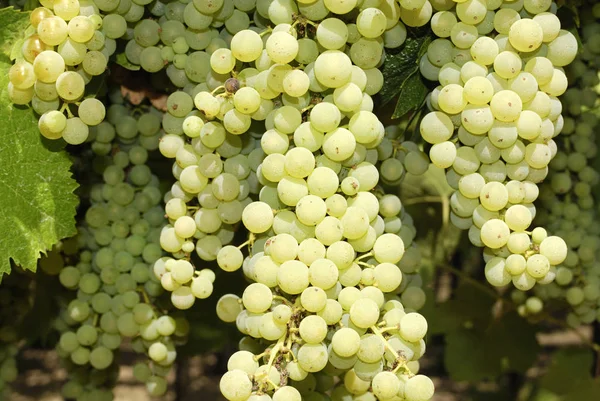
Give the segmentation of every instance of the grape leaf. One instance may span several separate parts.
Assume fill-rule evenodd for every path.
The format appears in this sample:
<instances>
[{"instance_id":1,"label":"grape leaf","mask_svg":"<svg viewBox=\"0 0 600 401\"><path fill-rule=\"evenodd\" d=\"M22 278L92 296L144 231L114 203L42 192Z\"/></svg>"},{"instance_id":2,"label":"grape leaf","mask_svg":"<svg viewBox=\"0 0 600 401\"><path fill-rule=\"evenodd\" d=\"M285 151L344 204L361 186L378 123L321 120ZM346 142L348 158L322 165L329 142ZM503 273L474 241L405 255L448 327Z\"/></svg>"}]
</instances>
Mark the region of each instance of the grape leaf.
<instances>
[{"instance_id":1,"label":"grape leaf","mask_svg":"<svg viewBox=\"0 0 600 401\"><path fill-rule=\"evenodd\" d=\"M0 276L11 271L10 259L25 269L35 271L40 252L45 252L61 239L75 234L75 214L78 200L73 192L78 185L71 176L70 168L71 163L65 151L52 151L44 142L37 128L37 120L30 109L12 106L7 93L8 73L11 64L9 57L11 46L7 41L18 40L13 31L27 19L27 15L10 9L2 9L0 13L0 45L2 49L0 56L0 118L2 122L0 129L0 158L2 165L0 172L0 221L2 221L3 231L0 241Z\"/></svg>"},{"instance_id":2,"label":"grape leaf","mask_svg":"<svg viewBox=\"0 0 600 401\"><path fill-rule=\"evenodd\" d=\"M492 325L486 329L486 335L485 340L487 352L493 354L497 355L504 371L517 372L523 374L529 369L536 360L541 349L536 337L537 330L534 326L521 317L515 311L502 316L494 321Z\"/></svg>"},{"instance_id":3,"label":"grape leaf","mask_svg":"<svg viewBox=\"0 0 600 401\"><path fill-rule=\"evenodd\" d=\"M16 10L12 7L8 7L0 9L0 51L5 55L10 57L15 43L24 37L29 24L29 13Z\"/></svg>"},{"instance_id":4,"label":"grape leaf","mask_svg":"<svg viewBox=\"0 0 600 401\"><path fill-rule=\"evenodd\" d=\"M403 92L403 88L412 76L419 73L419 61L422 55L426 52L427 48L433 37L432 31L428 28L422 28L418 29L409 29L405 43L397 49L391 49L386 52L385 61L382 68L384 80L384 85L379 94L382 105L387 104ZM410 110L420 106L423 100L420 95L422 90L407 92L399 98L395 115L399 114L404 109ZM409 85L418 86L414 82ZM413 96L408 96L411 92Z\"/></svg>"},{"instance_id":5,"label":"grape leaf","mask_svg":"<svg viewBox=\"0 0 600 401\"><path fill-rule=\"evenodd\" d=\"M592 379L591 377L578 382L577 387L573 388L572 391L562 397L561 400L566 401L596 400L600 394L600 378Z\"/></svg>"},{"instance_id":6,"label":"grape leaf","mask_svg":"<svg viewBox=\"0 0 600 401\"><path fill-rule=\"evenodd\" d=\"M419 108L424 102L429 91L429 89L425 84L422 76L419 71L415 71L402 83L398 101L395 108L392 118L393 119L401 118L409 112Z\"/></svg>"},{"instance_id":7,"label":"grape leaf","mask_svg":"<svg viewBox=\"0 0 600 401\"><path fill-rule=\"evenodd\" d=\"M481 331L469 329L462 329L448 333L445 338L446 344L444 355L444 362L446 370L451 378L456 381L469 381L473 382L480 381L487 378L493 378L501 374L501 366L498 358L489 354L484 342L485 338L485 333Z\"/></svg>"},{"instance_id":8,"label":"grape leaf","mask_svg":"<svg viewBox=\"0 0 600 401\"><path fill-rule=\"evenodd\" d=\"M460 284L454 291L454 297L448 301L440 304L435 304L433 296L422 312L430 324L428 331L431 334L441 334L454 332L466 326L484 328L488 326L491 318L491 310L495 300L489 294L474 286L466 282Z\"/></svg>"},{"instance_id":9,"label":"grape leaf","mask_svg":"<svg viewBox=\"0 0 600 401\"><path fill-rule=\"evenodd\" d=\"M535 362L540 348L535 337L536 329L515 313L511 312L494 321L490 326L483 328L476 326L471 329L464 328L451 332L446 335L445 363L446 369L453 380L462 381L479 381L484 379L493 378L507 371L523 373Z\"/></svg>"},{"instance_id":10,"label":"grape leaf","mask_svg":"<svg viewBox=\"0 0 600 401\"><path fill-rule=\"evenodd\" d=\"M558 394L567 394L578 388L582 383L592 379L591 372L592 370L594 353L587 349L573 348L565 348L555 352L547 372L540 380L540 385L545 389Z\"/></svg>"}]
</instances>

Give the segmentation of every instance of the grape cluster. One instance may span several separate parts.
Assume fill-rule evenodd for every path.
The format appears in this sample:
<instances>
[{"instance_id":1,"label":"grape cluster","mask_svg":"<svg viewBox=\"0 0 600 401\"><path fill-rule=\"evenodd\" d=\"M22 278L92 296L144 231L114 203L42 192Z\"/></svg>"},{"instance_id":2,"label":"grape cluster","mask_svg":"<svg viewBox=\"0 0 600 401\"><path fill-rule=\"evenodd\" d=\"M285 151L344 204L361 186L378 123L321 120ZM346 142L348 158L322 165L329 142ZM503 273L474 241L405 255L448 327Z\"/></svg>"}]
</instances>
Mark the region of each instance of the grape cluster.
<instances>
[{"instance_id":1,"label":"grape cluster","mask_svg":"<svg viewBox=\"0 0 600 401\"><path fill-rule=\"evenodd\" d=\"M44 0L41 5L30 13L30 22L34 32L24 40L19 57L9 71L8 94L13 103L23 105L31 103L33 110L40 115L38 126L42 135L49 139L63 138L67 143L75 145L85 142L89 134L89 127L98 125L104 119L106 111L103 103L92 95L85 95L86 85L96 76L102 75L106 69L109 58L116 49L116 43L107 32L109 21L103 27L103 20L95 4L91 2L80 4L79 0L64 0L50 1Z\"/></svg>"},{"instance_id":2,"label":"grape cluster","mask_svg":"<svg viewBox=\"0 0 600 401\"><path fill-rule=\"evenodd\" d=\"M226 322L235 322L245 337L238 352L229 360L229 372L221 379L221 392L230 400L263 399L271 394L274 400L317 399L333 386L336 375L345 382L333 391L340 396L362 395L384 399L429 400L433 394L433 384L426 376L418 375L418 359L425 353L426 320L416 312L426 302L418 270L421 255L413 242L415 230L397 195L385 193L381 184L398 185L406 172L422 175L428 168L428 157L413 143L399 140L399 130L391 126L387 131L374 113L372 96L380 91L384 81L379 68L386 47L399 47L406 39L406 28L398 18L402 10L407 26L426 25L432 12L429 2L387 2L381 7L334 1L303 3L258 1L253 24L238 25L239 9L224 13L227 2L215 2L214 8L192 2L186 6L187 29L202 17L205 24L221 35L189 55L176 54L166 70L173 83L184 89L169 95L159 149L164 156L175 160L171 171L177 180L165 197L169 224L163 228L159 244L172 255L154 263L154 271L176 307L184 310L211 294L215 274L209 269L195 270L195 260L216 261L221 269L231 273L240 269L251 282L240 298L230 293L219 300L216 313ZM154 44L159 43L159 23L142 21L135 28L152 35ZM249 232L247 242L233 246L234 233L242 224ZM138 35L128 43L130 51L149 41ZM329 15L329 11L352 18L352 23ZM186 79L178 80L174 72L184 69ZM169 54L169 44L163 41L162 54ZM141 51L159 53L150 46Z\"/></svg>"},{"instance_id":3,"label":"grape cluster","mask_svg":"<svg viewBox=\"0 0 600 401\"><path fill-rule=\"evenodd\" d=\"M21 270L16 270L10 275L5 275L2 279L2 285L0 288L0 331L0 398L5 398L9 392L10 383L14 382L18 378L17 355L19 350L23 344L20 335L19 331L24 318L29 311L31 306L30 302L28 289L32 284L31 276Z\"/></svg>"},{"instance_id":4,"label":"grape cluster","mask_svg":"<svg viewBox=\"0 0 600 401\"><path fill-rule=\"evenodd\" d=\"M544 310L544 304L563 302L562 310L567 311L567 323L573 327L592 323L600 319L600 270L599 266L600 230L594 222L598 221L598 211L593 189L600 181L600 176L591 163L597 157L598 145L595 133L600 125L594 110L598 105L597 73L600 67L598 56L600 52L595 41L600 30L598 21L600 8L596 6L586 12L582 27L583 51L566 70L572 84L563 97L565 113L565 122L561 138L557 141L560 149L549 165L550 169L548 182L541 189L536 220L547 227L549 231L564 238L568 247L567 257L557 270L555 283L535 289L532 296L513 294L514 299L520 304L519 309L523 315L534 315Z\"/></svg>"},{"instance_id":5,"label":"grape cluster","mask_svg":"<svg viewBox=\"0 0 600 401\"><path fill-rule=\"evenodd\" d=\"M131 338L132 350L148 356L148 362L135 365L134 376L144 382L150 394L157 396L163 395L167 388L166 377L176 357L175 345L187 336L188 327L184 318L170 316L168 305L162 305L156 298L164 292L153 271L155 261L162 256L159 240L164 217L161 203L163 199L158 180L146 165L149 149L157 149L160 123L156 110L132 113L125 104L116 104L109 107L109 119L98 126L92 149L99 153L93 163L103 182L93 184L90 191L91 204L85 213L85 222L78 227L78 238L80 245L80 261L76 264L66 266L60 270L59 279L64 287L77 293L64 304L57 327L62 332L56 349L72 373L71 380L62 388L65 398L112 400L112 388L118 375L118 366L115 362L122 340ZM155 130L149 122L158 121ZM113 126L112 119L120 121Z\"/></svg>"},{"instance_id":6,"label":"grape cluster","mask_svg":"<svg viewBox=\"0 0 600 401\"><path fill-rule=\"evenodd\" d=\"M432 163L447 170L447 181L455 191L451 198L451 220L457 227L468 230L470 242L484 249L486 279L494 286L503 286L512 282L519 290L530 290L537 282L545 284L554 280L557 266L567 258L567 246L559 236L547 236L541 227L527 232L536 214L534 203L540 193L537 185L547 177L549 164L558 151L554 139L563 129L562 104L558 98L567 88L567 79L563 67L572 62L578 50L576 38L570 32L563 30L550 1L501 1L470 0L458 2L454 7L439 11L432 17L431 26L438 38L431 43L420 64L421 72L427 79L440 82L428 100L431 111L421 122L420 129L423 138L432 145L429 153Z\"/></svg>"}]
</instances>

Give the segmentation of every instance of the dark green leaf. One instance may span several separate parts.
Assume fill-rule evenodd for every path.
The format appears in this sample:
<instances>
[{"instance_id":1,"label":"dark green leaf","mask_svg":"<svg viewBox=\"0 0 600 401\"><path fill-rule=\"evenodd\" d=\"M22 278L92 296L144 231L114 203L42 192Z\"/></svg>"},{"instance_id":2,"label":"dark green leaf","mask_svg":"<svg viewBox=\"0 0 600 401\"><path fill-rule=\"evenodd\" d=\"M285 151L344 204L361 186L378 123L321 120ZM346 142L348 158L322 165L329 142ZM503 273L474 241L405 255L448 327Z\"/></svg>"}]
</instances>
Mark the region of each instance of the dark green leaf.
<instances>
[{"instance_id":1,"label":"dark green leaf","mask_svg":"<svg viewBox=\"0 0 600 401\"><path fill-rule=\"evenodd\" d=\"M384 79L384 85L382 89L379 93L382 105L389 103L400 94L404 83L409 77L419 71L419 61L422 55L426 52L427 48L433 37L433 33L428 29L409 29L407 38L405 42L400 48L391 50L386 53L385 62L382 67L382 71ZM416 107L420 106L420 103L414 106Z\"/></svg>"},{"instance_id":2,"label":"dark green leaf","mask_svg":"<svg viewBox=\"0 0 600 401\"><path fill-rule=\"evenodd\" d=\"M394 111L392 118L396 119L402 117L409 112L419 108L423 103L429 91L423 80L423 79L419 71L416 71L406 79L403 83L399 94L399 98Z\"/></svg>"},{"instance_id":3,"label":"dark green leaf","mask_svg":"<svg viewBox=\"0 0 600 401\"><path fill-rule=\"evenodd\" d=\"M496 354L500 359L504 371L518 372L524 374L532 365L535 361L541 349L536 338L536 328L516 313L512 312L499 317L486 331L486 348L490 354Z\"/></svg>"},{"instance_id":4,"label":"dark green leaf","mask_svg":"<svg viewBox=\"0 0 600 401\"><path fill-rule=\"evenodd\" d=\"M521 318L515 313L509 313L498 318L486 329L476 326L472 329L463 328L446 334L445 362L448 373L454 380L475 382L485 379L492 379L505 372L513 372L524 373L535 362L540 348L536 340L534 327Z\"/></svg>"},{"instance_id":5,"label":"dark green leaf","mask_svg":"<svg viewBox=\"0 0 600 401\"><path fill-rule=\"evenodd\" d=\"M446 347L444 355L444 361L446 369L453 380L458 381L467 381L474 382L498 376L502 372L499 358L489 354L489 350L485 347L485 334L483 331L466 329L461 329L453 332L446 335Z\"/></svg>"},{"instance_id":6,"label":"dark green leaf","mask_svg":"<svg viewBox=\"0 0 600 401\"><path fill-rule=\"evenodd\" d=\"M570 392L561 399L564 401L571 401L594 400L598 400L600 396L600 379L587 378L587 379L580 381L577 386Z\"/></svg>"},{"instance_id":7,"label":"dark green leaf","mask_svg":"<svg viewBox=\"0 0 600 401\"><path fill-rule=\"evenodd\" d=\"M491 310L495 300L486 292L466 282L459 285L454 292L454 297L448 301L437 305L432 305L423 312L430 324L429 331L432 334L452 333L465 327L473 327L483 330L489 326L491 315Z\"/></svg>"},{"instance_id":8,"label":"dark green leaf","mask_svg":"<svg viewBox=\"0 0 600 401\"><path fill-rule=\"evenodd\" d=\"M552 392L559 394L567 394L579 387L581 383L591 380L591 371L594 359L594 354L590 349L570 348L566 348L557 351L554 353L551 364L547 372L540 381L540 385L544 388Z\"/></svg>"}]
</instances>

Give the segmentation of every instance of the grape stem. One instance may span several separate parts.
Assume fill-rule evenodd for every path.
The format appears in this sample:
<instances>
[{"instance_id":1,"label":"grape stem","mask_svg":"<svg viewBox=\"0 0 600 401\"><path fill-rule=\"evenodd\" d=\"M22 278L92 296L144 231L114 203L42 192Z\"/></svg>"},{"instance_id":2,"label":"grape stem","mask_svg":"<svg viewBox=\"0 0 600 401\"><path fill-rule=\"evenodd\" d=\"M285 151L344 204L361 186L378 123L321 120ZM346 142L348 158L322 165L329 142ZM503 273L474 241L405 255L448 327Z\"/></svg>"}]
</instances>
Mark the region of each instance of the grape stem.
<instances>
[{"instance_id":1,"label":"grape stem","mask_svg":"<svg viewBox=\"0 0 600 401\"><path fill-rule=\"evenodd\" d=\"M225 90L225 86L223 85L221 85L214 89L211 93L211 95L215 96L215 92L216 93L222 90Z\"/></svg>"},{"instance_id":2,"label":"grape stem","mask_svg":"<svg viewBox=\"0 0 600 401\"><path fill-rule=\"evenodd\" d=\"M357 261L359 262L355 262L359 265L364 266L368 268L372 268L376 267L372 265L361 261Z\"/></svg>"},{"instance_id":3,"label":"grape stem","mask_svg":"<svg viewBox=\"0 0 600 401\"><path fill-rule=\"evenodd\" d=\"M375 325L370 327L370 329L376 336L380 338L383 343L385 348L394 356L396 365L391 372L396 373L400 368L404 369L409 377L415 376L411 371L406 364L406 360L398 354L396 350L391 346L387 340L383 335L384 329L380 329Z\"/></svg>"},{"instance_id":4,"label":"grape stem","mask_svg":"<svg viewBox=\"0 0 600 401\"><path fill-rule=\"evenodd\" d=\"M273 299L276 299L281 301L287 305L288 306L293 307L293 304L288 300L284 297L279 295L273 295Z\"/></svg>"},{"instance_id":5,"label":"grape stem","mask_svg":"<svg viewBox=\"0 0 600 401\"><path fill-rule=\"evenodd\" d=\"M368 258L374 255L373 254L372 252L368 252L370 253L366 253L356 258L355 261L357 264L360 260Z\"/></svg>"},{"instance_id":6,"label":"grape stem","mask_svg":"<svg viewBox=\"0 0 600 401\"><path fill-rule=\"evenodd\" d=\"M269 379L269 373L275 361L275 360L279 353L280 349L282 349L285 341L287 337L287 331L277 342L275 346L270 350L270 355L269 360L266 366L267 367L261 376L265 377L257 377L256 379L264 384L266 383L272 385L276 390L280 387Z\"/></svg>"},{"instance_id":7,"label":"grape stem","mask_svg":"<svg viewBox=\"0 0 600 401\"><path fill-rule=\"evenodd\" d=\"M66 111L69 118L73 118L74 116L69 107L69 103L65 102L64 102L60 110L61 113L65 113L63 112Z\"/></svg>"},{"instance_id":8,"label":"grape stem","mask_svg":"<svg viewBox=\"0 0 600 401\"><path fill-rule=\"evenodd\" d=\"M259 36L263 37L264 36L267 34L272 32L274 30L270 27L267 27L265 30L260 33L259 32Z\"/></svg>"}]
</instances>

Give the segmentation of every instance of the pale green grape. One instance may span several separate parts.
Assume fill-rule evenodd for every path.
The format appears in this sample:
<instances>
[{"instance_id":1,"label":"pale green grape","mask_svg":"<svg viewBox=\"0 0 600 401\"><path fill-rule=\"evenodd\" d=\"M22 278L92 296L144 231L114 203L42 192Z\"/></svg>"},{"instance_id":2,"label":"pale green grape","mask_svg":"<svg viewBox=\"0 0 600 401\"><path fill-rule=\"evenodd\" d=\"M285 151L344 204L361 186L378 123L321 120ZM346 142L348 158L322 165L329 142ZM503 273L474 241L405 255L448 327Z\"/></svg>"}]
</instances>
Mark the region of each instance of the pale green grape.
<instances>
[{"instance_id":1,"label":"pale green grape","mask_svg":"<svg viewBox=\"0 0 600 401\"><path fill-rule=\"evenodd\" d=\"M479 199L483 207L491 211L498 211L504 208L508 202L508 191L505 186L505 185L499 182L489 182L483 186L480 195Z\"/></svg>"},{"instance_id":2,"label":"pale green grape","mask_svg":"<svg viewBox=\"0 0 600 401\"><path fill-rule=\"evenodd\" d=\"M266 285L258 283L253 283L248 286L244 291L242 298L243 303L245 308L249 311L255 313L261 313L266 311L271 305L273 297L271 290Z\"/></svg>"},{"instance_id":3,"label":"pale green grape","mask_svg":"<svg viewBox=\"0 0 600 401\"><path fill-rule=\"evenodd\" d=\"M330 88L338 88L350 81L352 74L352 62L346 54L337 50L327 50L319 55L314 64L314 72L316 77L320 83Z\"/></svg>"},{"instance_id":4,"label":"pale green grape","mask_svg":"<svg viewBox=\"0 0 600 401\"><path fill-rule=\"evenodd\" d=\"M512 276L517 276L522 274L526 269L526 264L527 264L526 260L522 255L518 254L512 254L506 259L505 266L507 272Z\"/></svg>"},{"instance_id":5,"label":"pale green grape","mask_svg":"<svg viewBox=\"0 0 600 401\"><path fill-rule=\"evenodd\" d=\"M477 39L473 44L470 49L471 56L477 63L488 66L493 64L495 59L499 53L498 45L494 39L484 36Z\"/></svg>"},{"instance_id":6,"label":"pale green grape","mask_svg":"<svg viewBox=\"0 0 600 401\"><path fill-rule=\"evenodd\" d=\"M526 272L532 277L536 279L540 279L544 277L548 273L550 269L550 263L547 257L540 254L536 254L529 257L527 260Z\"/></svg>"},{"instance_id":7,"label":"pale green grape","mask_svg":"<svg viewBox=\"0 0 600 401\"><path fill-rule=\"evenodd\" d=\"M392 372L380 372L375 375L372 382L372 386L374 395L381 399L388 399L392 398L397 395L401 385L398 377Z\"/></svg>"},{"instance_id":8,"label":"pale green grape","mask_svg":"<svg viewBox=\"0 0 600 401\"><path fill-rule=\"evenodd\" d=\"M445 38L450 36L452 27L458 22L455 14L451 12L447 11L438 11L432 16L431 21L431 26L433 31L438 37Z\"/></svg>"},{"instance_id":9,"label":"pale green grape","mask_svg":"<svg viewBox=\"0 0 600 401\"><path fill-rule=\"evenodd\" d=\"M50 16L41 20L37 28L37 32L41 40L46 44L50 46L56 46L64 42L68 35L68 27L67 22L63 19L57 16Z\"/></svg>"},{"instance_id":10,"label":"pale green grape","mask_svg":"<svg viewBox=\"0 0 600 401\"><path fill-rule=\"evenodd\" d=\"M548 44L548 52L547 57L555 67L562 67L571 63L575 58L578 51L578 46L576 38L570 31L560 29L557 37Z\"/></svg>"},{"instance_id":11,"label":"pale green grape","mask_svg":"<svg viewBox=\"0 0 600 401\"><path fill-rule=\"evenodd\" d=\"M322 258L313 261L309 268L309 279L311 284L316 287L327 290L333 287L336 283L339 275L338 268L335 263L328 259Z\"/></svg>"},{"instance_id":12,"label":"pale green grape","mask_svg":"<svg viewBox=\"0 0 600 401\"><path fill-rule=\"evenodd\" d=\"M43 136L49 139L57 139L61 137L63 132L66 127L67 122L67 118L63 114L58 111L49 111L41 116L38 123L38 127L40 131Z\"/></svg>"},{"instance_id":13,"label":"pale green grape","mask_svg":"<svg viewBox=\"0 0 600 401\"><path fill-rule=\"evenodd\" d=\"M377 284L379 289L383 292L392 292L396 290L400 285L402 281L402 273L398 266L392 263L387 262L378 264L373 271L374 279Z\"/></svg>"},{"instance_id":14,"label":"pale green grape","mask_svg":"<svg viewBox=\"0 0 600 401\"><path fill-rule=\"evenodd\" d=\"M295 388L290 386L284 386L277 389L273 395L272 400L275 401L301 401L302 399L301 393Z\"/></svg>"},{"instance_id":15,"label":"pale green grape","mask_svg":"<svg viewBox=\"0 0 600 401\"><path fill-rule=\"evenodd\" d=\"M285 262L280 265L277 275L277 281L280 288L288 294L299 294L307 288L309 284L309 268L303 263L296 260L291 260Z\"/></svg>"},{"instance_id":16,"label":"pale green grape","mask_svg":"<svg viewBox=\"0 0 600 401\"><path fill-rule=\"evenodd\" d=\"M84 123L89 126L95 126L101 123L104 119L106 112L104 105L102 102L94 98L87 98L80 103L78 110L79 116Z\"/></svg>"},{"instance_id":17,"label":"pale green grape","mask_svg":"<svg viewBox=\"0 0 600 401\"><path fill-rule=\"evenodd\" d=\"M566 259L567 255L567 247L565 242L562 238L555 236L549 236L541 241L540 246L540 254L546 257L549 261L551 265L558 265L562 263Z\"/></svg>"},{"instance_id":18,"label":"pale green grape","mask_svg":"<svg viewBox=\"0 0 600 401\"><path fill-rule=\"evenodd\" d=\"M495 73L502 78L509 79L513 78L518 75L522 68L522 61L518 54L514 52L510 51L501 51L495 59L493 64Z\"/></svg>"},{"instance_id":19,"label":"pale green grape","mask_svg":"<svg viewBox=\"0 0 600 401\"><path fill-rule=\"evenodd\" d=\"M326 306L327 302L327 294L322 288L310 286L302 292L300 300L303 308L310 312L316 313L322 310ZM317 341L320 342L321 340ZM310 269L309 272L310 275Z\"/></svg>"},{"instance_id":20,"label":"pale green grape","mask_svg":"<svg viewBox=\"0 0 600 401\"><path fill-rule=\"evenodd\" d=\"M342 161L350 157L354 153L356 146L356 141L351 132L347 129L339 127L327 133L324 138L322 148L324 154L330 159L334 161Z\"/></svg>"},{"instance_id":21,"label":"pale green grape","mask_svg":"<svg viewBox=\"0 0 600 401\"><path fill-rule=\"evenodd\" d=\"M300 199L309 194L308 193L308 189L305 179L297 178L285 175L279 182L277 186L277 191L280 199L285 205L292 206L296 206Z\"/></svg>"},{"instance_id":22,"label":"pale green grape","mask_svg":"<svg viewBox=\"0 0 600 401\"><path fill-rule=\"evenodd\" d=\"M510 230L504 221L497 219L491 219L487 221L482 225L481 230L481 238L484 244L490 248L495 249L501 248L503 246L508 242L508 238L510 234Z\"/></svg>"},{"instance_id":23,"label":"pale green grape","mask_svg":"<svg viewBox=\"0 0 600 401\"><path fill-rule=\"evenodd\" d=\"M221 74L226 74L230 72L234 67L236 62L235 58L232 54L231 50L224 48L220 48L222 49L218 49L211 54L210 61L210 66L216 73Z\"/></svg>"},{"instance_id":24,"label":"pale green grape","mask_svg":"<svg viewBox=\"0 0 600 401\"><path fill-rule=\"evenodd\" d=\"M81 144L87 140L89 133L89 129L87 124L81 119L77 117L67 119L65 127L62 133L62 137L68 144L75 145Z\"/></svg>"},{"instance_id":25,"label":"pale green grape","mask_svg":"<svg viewBox=\"0 0 600 401\"><path fill-rule=\"evenodd\" d=\"M281 31L275 32L268 38L265 46L268 56L276 63L283 64L287 64L293 60L297 56L299 49L298 41L295 37L286 32Z\"/></svg>"},{"instance_id":26,"label":"pale green grape","mask_svg":"<svg viewBox=\"0 0 600 401\"><path fill-rule=\"evenodd\" d=\"M320 132L329 132L338 127L341 120L341 114L339 109L333 104L325 102L321 102L314 106L310 113L310 123L313 128Z\"/></svg>"},{"instance_id":27,"label":"pale green grape","mask_svg":"<svg viewBox=\"0 0 600 401\"><path fill-rule=\"evenodd\" d=\"M303 319L300 323L299 328L299 333L301 337L306 343L311 344L320 344L325 338L327 334L327 324L323 318L317 315L309 315Z\"/></svg>"},{"instance_id":28,"label":"pale green grape","mask_svg":"<svg viewBox=\"0 0 600 401\"><path fill-rule=\"evenodd\" d=\"M459 85L455 84L450 84L443 87L439 94L438 101L439 106L441 110L449 114L456 114L462 112L467 105L467 100L463 92L463 87Z\"/></svg>"},{"instance_id":29,"label":"pale green grape","mask_svg":"<svg viewBox=\"0 0 600 401\"><path fill-rule=\"evenodd\" d=\"M191 308L195 302L196 298L192 292L191 288L187 286L182 286L175 289L171 294L171 301L176 308L181 310L185 310Z\"/></svg>"},{"instance_id":30,"label":"pale green grape","mask_svg":"<svg viewBox=\"0 0 600 401\"><path fill-rule=\"evenodd\" d=\"M430 2L426 1L422 7L414 9L408 9L401 7L402 11L401 15L402 21L408 26L414 27L418 27L423 26L429 22L432 16L433 9Z\"/></svg>"},{"instance_id":31,"label":"pale green grape","mask_svg":"<svg viewBox=\"0 0 600 401\"><path fill-rule=\"evenodd\" d=\"M484 77L475 76L471 78L465 83L463 91L464 96L467 101L472 104L477 105L484 105L490 102L494 94L494 89L490 81Z\"/></svg>"},{"instance_id":32,"label":"pale green grape","mask_svg":"<svg viewBox=\"0 0 600 401\"><path fill-rule=\"evenodd\" d=\"M368 38L377 38L383 34L387 27L386 16L380 9L372 7L361 10L356 19L356 26L361 35Z\"/></svg>"},{"instance_id":33,"label":"pale green grape","mask_svg":"<svg viewBox=\"0 0 600 401\"><path fill-rule=\"evenodd\" d=\"M326 167L316 167L310 174L307 179L307 184L309 193L323 198L328 198L334 195L338 188L339 184L339 179L337 175L334 171Z\"/></svg>"},{"instance_id":34,"label":"pale green grape","mask_svg":"<svg viewBox=\"0 0 600 401\"><path fill-rule=\"evenodd\" d=\"M35 59L33 63L33 69L38 80L47 83L54 83L57 79L65 70L65 63L62 57L58 53L51 50L47 50L40 53Z\"/></svg>"},{"instance_id":35,"label":"pale green grape","mask_svg":"<svg viewBox=\"0 0 600 401\"><path fill-rule=\"evenodd\" d=\"M225 373L221 378L219 385L220 390L224 397L231 401L245 401L250 397L252 390L252 382L249 378L247 373L239 369L235 369Z\"/></svg>"},{"instance_id":36,"label":"pale green grape","mask_svg":"<svg viewBox=\"0 0 600 401\"><path fill-rule=\"evenodd\" d=\"M444 142L451 138L454 130L454 125L448 116L441 112L430 112L425 116L421 122L420 129L421 134L426 141L433 144Z\"/></svg>"},{"instance_id":37,"label":"pale green grape","mask_svg":"<svg viewBox=\"0 0 600 401\"><path fill-rule=\"evenodd\" d=\"M539 48L543 40L543 32L542 28L534 19L524 18L513 23L510 27L508 35L511 45L517 50L523 52L532 52Z\"/></svg>"},{"instance_id":38,"label":"pale green grape","mask_svg":"<svg viewBox=\"0 0 600 401\"><path fill-rule=\"evenodd\" d=\"M308 372L319 372L327 365L328 357L327 347L323 344L304 344L299 348L297 358L301 368Z\"/></svg>"},{"instance_id":39,"label":"pale green grape","mask_svg":"<svg viewBox=\"0 0 600 401\"><path fill-rule=\"evenodd\" d=\"M308 149L301 147L297 147L288 151L285 156L285 163L284 161L285 172L289 175L296 178L304 178L308 176L313 172L315 164L315 159L313 153Z\"/></svg>"},{"instance_id":40,"label":"pale green grape","mask_svg":"<svg viewBox=\"0 0 600 401\"><path fill-rule=\"evenodd\" d=\"M340 356L345 357L349 357L355 355L359 351L361 343L360 335L354 330L346 327L342 327L335 332L331 340L331 343L333 351Z\"/></svg>"},{"instance_id":41,"label":"pale green grape","mask_svg":"<svg viewBox=\"0 0 600 401\"><path fill-rule=\"evenodd\" d=\"M496 93L491 100L490 107L495 118L501 121L506 122L516 121L519 117L523 109L523 103L518 94L510 90L503 90Z\"/></svg>"},{"instance_id":42,"label":"pale green grape","mask_svg":"<svg viewBox=\"0 0 600 401\"><path fill-rule=\"evenodd\" d=\"M427 376L421 375L417 375L412 377L407 380L404 386L404 398L408 401L426 401L430 400L433 396L435 390L433 382Z\"/></svg>"}]
</instances>

